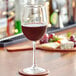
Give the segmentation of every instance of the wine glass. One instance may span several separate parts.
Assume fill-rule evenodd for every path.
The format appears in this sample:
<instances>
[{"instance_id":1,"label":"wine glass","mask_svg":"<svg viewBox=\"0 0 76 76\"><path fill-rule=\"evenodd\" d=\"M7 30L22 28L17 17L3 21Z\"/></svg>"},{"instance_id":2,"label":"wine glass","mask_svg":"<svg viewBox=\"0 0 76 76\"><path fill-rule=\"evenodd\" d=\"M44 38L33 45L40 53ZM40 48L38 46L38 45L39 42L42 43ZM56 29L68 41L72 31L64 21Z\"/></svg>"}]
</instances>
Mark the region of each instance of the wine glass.
<instances>
[{"instance_id":1,"label":"wine glass","mask_svg":"<svg viewBox=\"0 0 76 76\"><path fill-rule=\"evenodd\" d=\"M21 19L22 30L26 38L32 41L33 41L33 65L31 67L25 68L23 69L23 73L28 75L29 74L35 75L38 74L45 74L46 70L42 68L37 66L35 59L35 55L36 57L35 53L36 49L35 42L41 38L44 34L46 30L47 24L47 18L46 13L45 6L41 5L29 4L30 5L25 5L22 12Z\"/></svg>"}]
</instances>

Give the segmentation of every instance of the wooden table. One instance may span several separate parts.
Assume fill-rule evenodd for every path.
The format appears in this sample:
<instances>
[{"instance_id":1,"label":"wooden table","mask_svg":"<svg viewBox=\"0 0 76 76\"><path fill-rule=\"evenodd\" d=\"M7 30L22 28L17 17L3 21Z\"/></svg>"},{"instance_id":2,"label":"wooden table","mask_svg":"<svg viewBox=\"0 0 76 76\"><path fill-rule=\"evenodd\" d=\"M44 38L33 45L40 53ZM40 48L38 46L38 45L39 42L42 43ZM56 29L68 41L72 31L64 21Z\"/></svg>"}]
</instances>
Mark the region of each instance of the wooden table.
<instances>
[{"instance_id":1,"label":"wooden table","mask_svg":"<svg viewBox=\"0 0 76 76\"><path fill-rule=\"evenodd\" d=\"M50 72L48 76L76 76L76 53L74 52L75 53L70 52L64 53L50 52L45 51L41 50L36 50L36 57L38 66L48 69ZM21 76L18 74L18 70L23 68L28 67L32 65L32 50L21 51L17 52L7 52L6 48L2 49L0 47L0 76ZM16 46L22 46L22 44L18 45Z\"/></svg>"}]
</instances>

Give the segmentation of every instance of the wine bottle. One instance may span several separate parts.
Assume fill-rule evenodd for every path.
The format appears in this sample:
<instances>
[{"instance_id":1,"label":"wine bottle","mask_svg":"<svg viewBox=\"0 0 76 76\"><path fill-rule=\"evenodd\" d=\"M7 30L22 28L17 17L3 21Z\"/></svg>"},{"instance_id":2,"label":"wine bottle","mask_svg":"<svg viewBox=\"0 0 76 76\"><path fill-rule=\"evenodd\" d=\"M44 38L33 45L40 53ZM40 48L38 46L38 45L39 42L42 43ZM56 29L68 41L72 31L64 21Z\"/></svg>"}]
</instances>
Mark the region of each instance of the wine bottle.
<instances>
[{"instance_id":1,"label":"wine bottle","mask_svg":"<svg viewBox=\"0 0 76 76\"><path fill-rule=\"evenodd\" d=\"M74 0L72 1L73 13L73 17L75 24L76 22L76 0Z\"/></svg>"},{"instance_id":2,"label":"wine bottle","mask_svg":"<svg viewBox=\"0 0 76 76\"><path fill-rule=\"evenodd\" d=\"M21 25L21 21L19 20L15 20L15 34L18 34L22 32Z\"/></svg>"},{"instance_id":3,"label":"wine bottle","mask_svg":"<svg viewBox=\"0 0 76 76\"><path fill-rule=\"evenodd\" d=\"M57 5L55 0L53 1L54 0L50 0L49 3L49 20L50 24L54 27L59 27L58 24L58 12Z\"/></svg>"},{"instance_id":4,"label":"wine bottle","mask_svg":"<svg viewBox=\"0 0 76 76\"><path fill-rule=\"evenodd\" d=\"M21 14L20 11L21 6L20 5L20 0L16 0L15 3L15 15L16 13L15 20L15 34L18 34L22 32L21 25L20 14Z\"/></svg>"}]
</instances>

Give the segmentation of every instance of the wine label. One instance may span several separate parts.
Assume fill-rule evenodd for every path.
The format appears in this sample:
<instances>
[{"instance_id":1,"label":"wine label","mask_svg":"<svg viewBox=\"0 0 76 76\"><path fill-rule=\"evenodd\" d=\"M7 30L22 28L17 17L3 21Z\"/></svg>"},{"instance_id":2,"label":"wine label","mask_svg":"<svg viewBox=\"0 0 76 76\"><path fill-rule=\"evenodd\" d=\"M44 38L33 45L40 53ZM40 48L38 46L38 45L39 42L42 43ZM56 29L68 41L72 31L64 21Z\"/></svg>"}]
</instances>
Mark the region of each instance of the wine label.
<instances>
[{"instance_id":1,"label":"wine label","mask_svg":"<svg viewBox=\"0 0 76 76\"><path fill-rule=\"evenodd\" d=\"M8 26L7 25L7 18L1 18L0 21L0 28Z\"/></svg>"},{"instance_id":2,"label":"wine label","mask_svg":"<svg viewBox=\"0 0 76 76\"><path fill-rule=\"evenodd\" d=\"M7 33L6 34L7 29L6 31L7 25L7 18L1 18L0 21L0 38L1 38L5 37Z\"/></svg>"},{"instance_id":3,"label":"wine label","mask_svg":"<svg viewBox=\"0 0 76 76\"><path fill-rule=\"evenodd\" d=\"M51 24L56 25L58 17L58 16L57 12L53 12L50 17L50 20Z\"/></svg>"}]
</instances>

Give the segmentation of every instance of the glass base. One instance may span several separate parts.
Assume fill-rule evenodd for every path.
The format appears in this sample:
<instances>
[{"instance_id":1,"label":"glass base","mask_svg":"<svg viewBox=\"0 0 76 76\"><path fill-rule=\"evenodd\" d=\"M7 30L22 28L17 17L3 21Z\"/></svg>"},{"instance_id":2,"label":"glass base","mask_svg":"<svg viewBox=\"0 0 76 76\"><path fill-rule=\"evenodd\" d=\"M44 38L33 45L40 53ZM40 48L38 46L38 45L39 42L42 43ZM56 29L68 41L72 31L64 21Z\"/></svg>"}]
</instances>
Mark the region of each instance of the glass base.
<instances>
[{"instance_id":1,"label":"glass base","mask_svg":"<svg viewBox=\"0 0 76 76\"><path fill-rule=\"evenodd\" d=\"M30 67L29 68L25 68L22 70L18 72L22 75L32 76L30 75L35 76L37 75L38 76L48 75L48 71L40 67L34 67L36 68Z\"/></svg>"}]
</instances>

